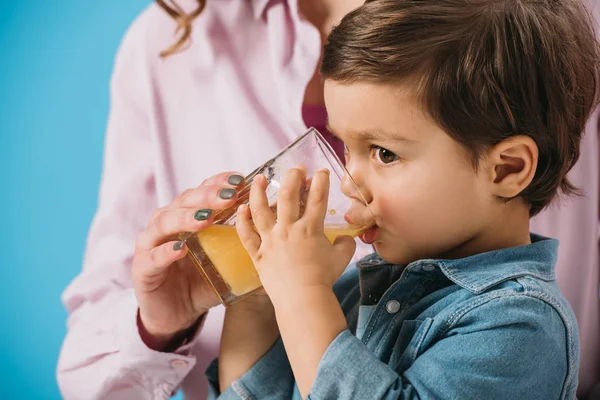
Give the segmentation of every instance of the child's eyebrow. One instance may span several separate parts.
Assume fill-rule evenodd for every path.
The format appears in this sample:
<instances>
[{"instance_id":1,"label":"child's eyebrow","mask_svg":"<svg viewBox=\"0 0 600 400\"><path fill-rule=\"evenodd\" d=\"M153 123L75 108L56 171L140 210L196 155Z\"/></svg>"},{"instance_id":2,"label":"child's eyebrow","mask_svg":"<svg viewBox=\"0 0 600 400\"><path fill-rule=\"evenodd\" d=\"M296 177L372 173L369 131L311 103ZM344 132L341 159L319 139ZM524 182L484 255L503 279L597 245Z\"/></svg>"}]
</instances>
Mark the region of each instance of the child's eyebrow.
<instances>
[{"instance_id":1,"label":"child's eyebrow","mask_svg":"<svg viewBox=\"0 0 600 400\"><path fill-rule=\"evenodd\" d=\"M352 131L347 133L348 136L355 140L364 141L377 141L392 140L396 140L410 144L415 142L415 141L404 137L397 133L391 133L380 131ZM340 140L339 136L331 126L327 123L326 127L331 133L334 136Z\"/></svg>"}]
</instances>

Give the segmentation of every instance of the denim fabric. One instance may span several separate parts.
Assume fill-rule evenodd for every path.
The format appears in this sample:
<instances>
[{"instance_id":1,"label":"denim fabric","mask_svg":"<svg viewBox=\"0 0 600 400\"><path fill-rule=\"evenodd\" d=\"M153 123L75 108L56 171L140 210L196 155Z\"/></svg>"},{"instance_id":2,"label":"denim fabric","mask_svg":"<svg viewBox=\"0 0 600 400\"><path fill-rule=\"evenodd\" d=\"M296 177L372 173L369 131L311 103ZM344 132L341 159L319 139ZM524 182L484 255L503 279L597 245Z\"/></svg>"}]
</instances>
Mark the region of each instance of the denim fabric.
<instances>
[{"instance_id":1,"label":"denim fabric","mask_svg":"<svg viewBox=\"0 0 600 400\"><path fill-rule=\"evenodd\" d=\"M376 254L370 255L349 268L336 284L334 289L350 324L357 326L356 335L346 329L331 343L320 363L317 376L308 399L575 399L579 358L578 332L574 314L556 285L553 267L556 261L558 241L533 235L531 245L495 251L457 260L423 260L412 263L405 267L399 279L391 283L376 305L361 306L360 279L361 269L390 267ZM264 357L225 392L219 395L216 362L206 371L211 383L210 398L231 399L301 399L280 339Z\"/></svg>"}]
</instances>

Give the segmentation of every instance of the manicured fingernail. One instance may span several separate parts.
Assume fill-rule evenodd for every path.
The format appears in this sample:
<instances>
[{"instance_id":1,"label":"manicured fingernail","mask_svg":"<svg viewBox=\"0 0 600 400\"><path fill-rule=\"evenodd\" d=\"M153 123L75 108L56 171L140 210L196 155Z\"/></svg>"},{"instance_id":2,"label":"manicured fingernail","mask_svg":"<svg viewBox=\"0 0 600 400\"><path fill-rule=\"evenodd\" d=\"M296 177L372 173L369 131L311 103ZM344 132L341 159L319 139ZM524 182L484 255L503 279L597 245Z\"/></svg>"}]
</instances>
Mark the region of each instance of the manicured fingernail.
<instances>
[{"instance_id":1,"label":"manicured fingernail","mask_svg":"<svg viewBox=\"0 0 600 400\"><path fill-rule=\"evenodd\" d=\"M244 177L240 175L235 174L228 177L227 181L230 185L237 186L244 181Z\"/></svg>"},{"instance_id":2,"label":"manicured fingernail","mask_svg":"<svg viewBox=\"0 0 600 400\"><path fill-rule=\"evenodd\" d=\"M176 251L178 251L182 249L185 243L184 241L179 241L174 244L173 249Z\"/></svg>"},{"instance_id":3,"label":"manicured fingernail","mask_svg":"<svg viewBox=\"0 0 600 400\"><path fill-rule=\"evenodd\" d=\"M218 194L221 199L223 199L227 200L233 198L237 191L235 189L229 188L225 188L220 191L219 194Z\"/></svg>"},{"instance_id":4,"label":"manicured fingernail","mask_svg":"<svg viewBox=\"0 0 600 400\"><path fill-rule=\"evenodd\" d=\"M194 214L194 218L199 221L203 221L208 219L208 218L212 212L212 210L210 209L200 209Z\"/></svg>"}]
</instances>

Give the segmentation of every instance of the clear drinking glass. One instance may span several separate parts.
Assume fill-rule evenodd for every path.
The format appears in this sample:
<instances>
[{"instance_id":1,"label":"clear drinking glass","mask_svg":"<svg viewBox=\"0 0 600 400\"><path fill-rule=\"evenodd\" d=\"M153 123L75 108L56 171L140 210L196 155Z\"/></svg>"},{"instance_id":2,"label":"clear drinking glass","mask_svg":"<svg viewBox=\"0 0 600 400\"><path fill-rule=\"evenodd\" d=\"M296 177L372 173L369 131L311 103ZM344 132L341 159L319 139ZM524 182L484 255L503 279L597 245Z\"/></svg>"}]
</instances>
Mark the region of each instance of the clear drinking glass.
<instances>
[{"instance_id":1,"label":"clear drinking glass","mask_svg":"<svg viewBox=\"0 0 600 400\"><path fill-rule=\"evenodd\" d=\"M325 220L325 234L332 243L338 235L358 236L372 225L373 217L369 210L367 204L342 163L331 147L316 129L311 128L272 159L268 161L247 176L239 194L238 200L234 206L215 213L214 225L199 232L182 234L181 239L185 241L188 248L188 253L197 268L226 306L233 304L261 288L261 283L250 257L243 247L238 237L235 226L237 208L243 203L248 203L250 188L254 177L259 174L265 175L269 183L266 190L271 207L275 213L279 186L287 170L302 165L305 169L308 182L317 170L327 168L330 172L330 189L328 201L328 210ZM359 207L352 203L358 201L344 195L341 190L342 180L346 175L362 203ZM358 207L363 212L353 214Z\"/></svg>"}]
</instances>

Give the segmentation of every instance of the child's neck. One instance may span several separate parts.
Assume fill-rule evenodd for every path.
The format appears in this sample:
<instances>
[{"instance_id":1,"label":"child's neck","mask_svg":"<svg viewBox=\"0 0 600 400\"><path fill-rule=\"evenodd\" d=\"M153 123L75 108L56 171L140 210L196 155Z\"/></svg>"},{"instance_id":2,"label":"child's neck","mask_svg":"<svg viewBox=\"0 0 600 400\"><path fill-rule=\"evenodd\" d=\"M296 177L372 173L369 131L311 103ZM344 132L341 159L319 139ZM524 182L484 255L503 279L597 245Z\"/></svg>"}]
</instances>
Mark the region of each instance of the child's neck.
<instances>
[{"instance_id":1,"label":"child's neck","mask_svg":"<svg viewBox=\"0 0 600 400\"><path fill-rule=\"evenodd\" d=\"M505 204L499 205L497 213L486 222L486 227L479 232L466 242L440 257L444 259L455 259L462 258L491 251L526 245L531 244L529 220L530 219L529 208L519 197Z\"/></svg>"}]
</instances>

